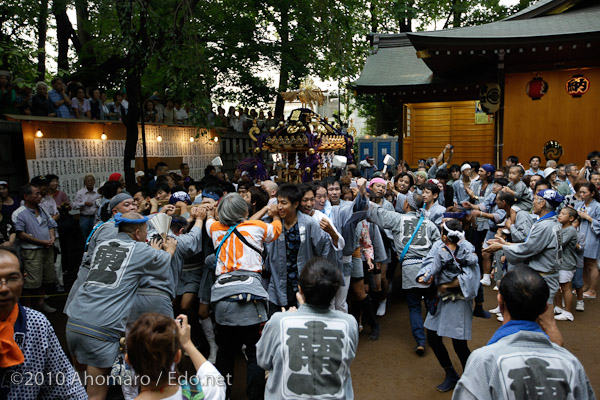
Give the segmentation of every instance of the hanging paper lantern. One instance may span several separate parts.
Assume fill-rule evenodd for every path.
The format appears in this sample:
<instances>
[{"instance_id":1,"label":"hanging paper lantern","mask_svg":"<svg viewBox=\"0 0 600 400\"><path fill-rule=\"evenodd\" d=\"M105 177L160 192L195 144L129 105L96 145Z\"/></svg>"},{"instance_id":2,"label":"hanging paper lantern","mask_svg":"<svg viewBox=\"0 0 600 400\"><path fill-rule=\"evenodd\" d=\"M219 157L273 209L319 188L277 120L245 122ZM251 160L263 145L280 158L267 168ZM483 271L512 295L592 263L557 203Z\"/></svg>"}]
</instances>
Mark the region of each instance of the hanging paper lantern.
<instances>
[{"instance_id":1,"label":"hanging paper lantern","mask_svg":"<svg viewBox=\"0 0 600 400\"><path fill-rule=\"evenodd\" d=\"M500 104L501 94L501 90L499 84L495 83L485 83L480 88L480 104L483 111L488 114L492 114L498 111Z\"/></svg>"},{"instance_id":2,"label":"hanging paper lantern","mask_svg":"<svg viewBox=\"0 0 600 400\"><path fill-rule=\"evenodd\" d=\"M575 98L581 97L584 94L589 90L590 83L589 79L580 74L578 75L573 75L573 77L567 81L565 87L568 94Z\"/></svg>"},{"instance_id":3,"label":"hanging paper lantern","mask_svg":"<svg viewBox=\"0 0 600 400\"><path fill-rule=\"evenodd\" d=\"M551 140L546 143L543 148L543 152L545 157L547 161L551 160L558 161L564 153L563 148L561 144L557 141Z\"/></svg>"},{"instance_id":4,"label":"hanging paper lantern","mask_svg":"<svg viewBox=\"0 0 600 400\"><path fill-rule=\"evenodd\" d=\"M546 94L548 90L548 83L538 76L531 80L527 85L526 91L528 96L532 98L532 100L538 100L542 98Z\"/></svg>"}]
</instances>

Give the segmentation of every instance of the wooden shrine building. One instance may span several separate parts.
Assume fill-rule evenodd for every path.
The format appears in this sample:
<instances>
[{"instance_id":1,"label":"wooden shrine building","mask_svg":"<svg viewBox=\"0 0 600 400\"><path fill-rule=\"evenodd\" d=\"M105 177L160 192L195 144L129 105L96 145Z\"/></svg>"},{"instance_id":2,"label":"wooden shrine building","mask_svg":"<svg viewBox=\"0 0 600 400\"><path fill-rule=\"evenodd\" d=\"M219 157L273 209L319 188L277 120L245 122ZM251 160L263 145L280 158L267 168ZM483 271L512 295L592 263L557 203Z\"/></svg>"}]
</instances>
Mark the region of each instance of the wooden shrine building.
<instances>
[{"instance_id":1,"label":"wooden shrine building","mask_svg":"<svg viewBox=\"0 0 600 400\"><path fill-rule=\"evenodd\" d=\"M417 160L438 154L446 143L452 143L456 148L454 162L476 160L503 165L507 156L516 155L526 164L531 155L540 155L544 164L542 148L550 140L558 141L565 150L560 163L575 162L582 164L590 150L600 150L600 2L596 0L541 0L533 5L501 21L478 26L432 31L385 35L374 33L370 36L372 48L360 77L353 85L357 92L385 96L386 103L392 104L399 118L399 156L415 167ZM478 101L495 91L498 110L489 114L481 111Z\"/></svg>"}]
</instances>

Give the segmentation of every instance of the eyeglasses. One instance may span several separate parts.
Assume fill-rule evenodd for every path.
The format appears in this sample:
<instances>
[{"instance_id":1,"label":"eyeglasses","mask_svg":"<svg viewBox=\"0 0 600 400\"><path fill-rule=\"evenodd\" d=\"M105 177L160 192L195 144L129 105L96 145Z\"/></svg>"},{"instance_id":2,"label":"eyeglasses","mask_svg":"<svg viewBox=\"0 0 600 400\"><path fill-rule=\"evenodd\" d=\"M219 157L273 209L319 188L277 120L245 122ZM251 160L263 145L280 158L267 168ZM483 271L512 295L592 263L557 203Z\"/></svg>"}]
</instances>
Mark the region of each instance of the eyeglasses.
<instances>
[{"instance_id":1,"label":"eyeglasses","mask_svg":"<svg viewBox=\"0 0 600 400\"><path fill-rule=\"evenodd\" d=\"M22 283L24 281L23 280L22 276L10 276L12 277L4 278L0 279L0 288L2 285L6 285L11 288L16 286Z\"/></svg>"}]
</instances>

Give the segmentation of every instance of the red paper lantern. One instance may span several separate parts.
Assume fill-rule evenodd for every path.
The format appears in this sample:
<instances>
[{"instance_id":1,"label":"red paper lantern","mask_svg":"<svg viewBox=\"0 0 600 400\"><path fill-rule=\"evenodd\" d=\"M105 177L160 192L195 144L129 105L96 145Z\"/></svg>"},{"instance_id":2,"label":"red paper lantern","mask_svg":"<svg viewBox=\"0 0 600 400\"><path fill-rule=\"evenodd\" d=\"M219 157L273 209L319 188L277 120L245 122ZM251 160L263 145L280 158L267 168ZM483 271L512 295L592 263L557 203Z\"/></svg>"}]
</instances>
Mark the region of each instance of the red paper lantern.
<instances>
[{"instance_id":1,"label":"red paper lantern","mask_svg":"<svg viewBox=\"0 0 600 400\"><path fill-rule=\"evenodd\" d=\"M565 87L568 94L575 98L581 97L584 94L589 90L590 84L589 79L580 74L578 75L573 75L573 77L567 81Z\"/></svg>"},{"instance_id":2,"label":"red paper lantern","mask_svg":"<svg viewBox=\"0 0 600 400\"><path fill-rule=\"evenodd\" d=\"M538 100L542 98L546 94L548 90L548 83L540 77L536 77L530 81L527 85L526 90L527 95L534 100Z\"/></svg>"}]
</instances>

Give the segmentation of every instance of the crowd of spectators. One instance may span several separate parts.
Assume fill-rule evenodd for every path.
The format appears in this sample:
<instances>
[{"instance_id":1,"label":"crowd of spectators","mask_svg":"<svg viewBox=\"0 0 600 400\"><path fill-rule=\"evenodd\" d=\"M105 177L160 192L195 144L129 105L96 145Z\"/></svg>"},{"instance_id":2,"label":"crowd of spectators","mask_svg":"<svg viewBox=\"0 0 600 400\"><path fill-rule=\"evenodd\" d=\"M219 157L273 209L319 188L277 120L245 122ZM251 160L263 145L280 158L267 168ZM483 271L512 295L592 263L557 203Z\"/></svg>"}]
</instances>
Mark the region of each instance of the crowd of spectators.
<instances>
[{"instance_id":1,"label":"crowd of spectators","mask_svg":"<svg viewBox=\"0 0 600 400\"><path fill-rule=\"evenodd\" d=\"M497 372L490 369L486 378L475 379L470 371L472 317L495 318L504 324L494 336L500 347L517 338L523 343L529 332L540 333L534 338L543 348L537 358L556 351L573 363L572 370L584 371L578 361L562 347L564 341L555 321L574 321L573 311L584 312L584 299L595 299L598 274L600 152L590 152L581 169L574 164L562 166L549 161L543 169L539 157L530 157L527 169L512 155L503 167L474 161L450 165L454 148L448 144L437 157L421 160L415 169L400 161L396 173L378 171L372 158L348 166L341 176L297 186L278 181L277 176L258 182L237 168L231 177L209 165L200 180L192 178L187 163L174 170L160 161L153 170L136 172L136 187L126 187L122 174L114 173L98 189L94 177L88 174L72 202L59 188L58 175L37 176L21 190L22 199L11 197L7 182L1 182L0 248L19 244L25 276L14 273L1 281L0 288L24 286L20 305L4 312L28 313L45 322L43 315L57 312L44 300L47 292L62 291L60 258L52 257L78 238L87 246L66 305L68 346L76 367L87 366L87 374L98 377L109 374L123 335L127 337L127 360L137 373L158 377L154 386L139 385L141 392L159 386L174 392L187 387L161 380L160 375L179 362L183 350L191 356L198 376L233 377L235 355L243 348L247 360L248 398L281 398L283 384L295 394L304 391L301 379L314 378L314 395L334 390L342 394L339 398L354 398L349 367L356 353L359 332L369 326L369 340L378 340L381 332L379 322L386 314L387 296L397 268L400 272L418 357L430 347L446 375L437 391L450 391L458 384L460 392L486 390ZM334 334L340 337L328 360L339 371L336 380L319 379L320 354L306 354L310 367L288 383L281 371L300 357L307 333L311 342L326 347ZM514 288L530 276L538 277L539 294L529 316L515 310ZM489 311L483 310L483 286L499 286L498 307ZM465 375L461 382L441 338L451 338ZM231 391L231 382L204 386L205 398L221 398ZM153 220L163 214L171 216L171 230L161 244ZM204 334L206 359L196 348L188 332L192 324ZM88 396L104 398L107 386L87 383ZM294 321L303 321L289 329L302 335L282 341L280 331ZM79 232L68 231L71 209L79 211ZM575 385L594 398L584 373ZM154 369L145 360L157 352L164 358ZM346 330L323 330L321 325L344 323ZM97 268L110 260L112 273ZM421 305L424 300L429 313L423 322ZM132 258L124 258L122 246L132 251ZM141 340L153 331L156 340ZM177 343L172 349L159 344ZM124 274L115 282L113 273ZM69 389L82 393L77 384ZM264 369L271 371L265 383ZM477 358L490 352L478 351Z\"/></svg>"},{"instance_id":2,"label":"crowd of spectators","mask_svg":"<svg viewBox=\"0 0 600 400\"><path fill-rule=\"evenodd\" d=\"M49 117L119 121L128 113L129 103L126 91L115 90L110 98L106 90L98 87L86 87L80 82L65 82L59 77L52 79L50 86L44 81L37 82L34 89L29 88L22 80L11 82L11 74L7 71L0 71L0 118L5 114L16 114ZM246 132L252 128L255 120L258 128L265 131L282 119L273 118L273 112L239 107L230 107L226 115L224 107L218 106L215 112L212 103L208 111L203 108L198 108L190 101L184 101L174 98L163 98L156 92L143 103L142 118L145 122L171 125L201 123L211 127L222 127L238 132Z\"/></svg>"}]
</instances>

